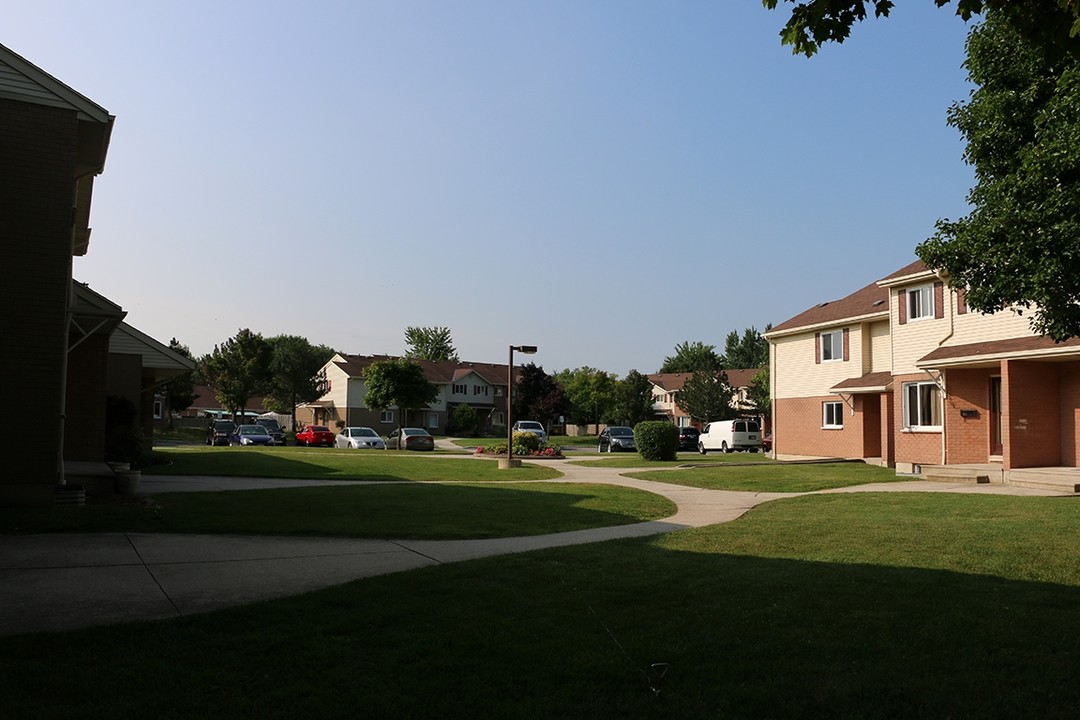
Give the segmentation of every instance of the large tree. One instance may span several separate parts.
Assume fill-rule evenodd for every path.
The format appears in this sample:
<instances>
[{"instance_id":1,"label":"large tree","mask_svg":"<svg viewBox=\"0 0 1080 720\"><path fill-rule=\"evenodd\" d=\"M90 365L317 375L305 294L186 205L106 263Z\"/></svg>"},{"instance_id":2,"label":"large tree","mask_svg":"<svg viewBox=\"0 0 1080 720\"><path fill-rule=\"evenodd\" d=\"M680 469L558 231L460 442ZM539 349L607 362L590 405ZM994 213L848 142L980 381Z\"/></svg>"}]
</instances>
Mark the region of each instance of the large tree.
<instances>
[{"instance_id":1,"label":"large tree","mask_svg":"<svg viewBox=\"0 0 1080 720\"><path fill-rule=\"evenodd\" d=\"M747 390L747 399L754 405L758 412L765 416L771 416L770 372L768 368L764 368L754 375Z\"/></svg>"},{"instance_id":2,"label":"large tree","mask_svg":"<svg viewBox=\"0 0 1080 720\"><path fill-rule=\"evenodd\" d=\"M203 358L200 364L202 376L214 391L217 399L221 406L230 410L235 415L243 415L247 402L251 397L262 394L266 389L269 371L270 347L262 335L245 328L240 330L235 336L214 347L213 352Z\"/></svg>"},{"instance_id":3,"label":"large tree","mask_svg":"<svg viewBox=\"0 0 1080 720\"><path fill-rule=\"evenodd\" d=\"M373 362L363 371L363 378L366 388L364 402L370 408L383 410L396 406L401 409L403 417L399 416L399 427L407 424L409 410L416 410L427 406L438 398L439 389L425 377L422 367L414 361L404 358Z\"/></svg>"},{"instance_id":4,"label":"large tree","mask_svg":"<svg viewBox=\"0 0 1080 720\"><path fill-rule=\"evenodd\" d=\"M196 397L194 389L195 383L195 371L188 371L169 380L163 387L166 403L166 415L168 419L168 427L173 428L173 413L181 412L191 406ZM187 358L194 360L194 357L189 348L174 337L170 340L169 349Z\"/></svg>"},{"instance_id":5,"label":"large tree","mask_svg":"<svg viewBox=\"0 0 1080 720\"><path fill-rule=\"evenodd\" d=\"M955 0L955 13L965 21L978 14L997 12L1025 38L1055 54L1063 52L1076 53L1075 39L1080 29L1080 4L1073 0ZM794 53L809 56L815 54L823 43L832 42L842 43L849 35L855 23L862 21L872 12L875 17L887 17L895 4L892 0L782 0L795 6L780 34L783 44L789 45ZM774 10L781 0L763 0L763 6ZM938 8L953 4L953 0L932 0Z\"/></svg>"},{"instance_id":6,"label":"large tree","mask_svg":"<svg viewBox=\"0 0 1080 720\"><path fill-rule=\"evenodd\" d=\"M436 361L446 360L455 362L459 361L458 354L453 344L450 329L446 327L416 327L410 326L405 329L405 339L408 347L405 356L409 358Z\"/></svg>"},{"instance_id":7,"label":"large tree","mask_svg":"<svg viewBox=\"0 0 1080 720\"><path fill-rule=\"evenodd\" d=\"M676 405L691 418L704 423L734 417L735 412L731 402L734 394L725 372L721 371L699 371L686 381L676 396Z\"/></svg>"},{"instance_id":8,"label":"large tree","mask_svg":"<svg viewBox=\"0 0 1080 720\"><path fill-rule=\"evenodd\" d=\"M745 329L741 337L734 329L726 336L725 350L722 360L724 369L750 369L763 367L768 364L769 354L768 342L756 328L752 326ZM764 328L767 333L771 328L771 323Z\"/></svg>"},{"instance_id":9,"label":"large tree","mask_svg":"<svg viewBox=\"0 0 1080 720\"><path fill-rule=\"evenodd\" d=\"M700 370L713 371L722 369L723 365L721 357L716 353L715 346L707 345L700 341L691 342L685 341L675 346L675 352L673 356L665 357L664 362L659 371L661 373L692 373Z\"/></svg>"},{"instance_id":10,"label":"large tree","mask_svg":"<svg viewBox=\"0 0 1080 720\"><path fill-rule=\"evenodd\" d=\"M964 219L939 221L936 234L916 249L921 259L947 277L951 287L965 289L968 307L990 313L1012 306L1029 313L1033 330L1059 340L1080 335L1080 148L1080 36L1080 4L1074 0L956 0L956 13L967 19L974 13L985 13L985 21L969 33L966 67L977 88L968 102L952 106L948 122L959 129L967 141L965 159L975 167L976 184L968 196L973 211ZM842 42L855 22L865 18L868 6L878 15L888 15L894 3L883 0L809 0L797 4L781 36L797 52L812 55L823 41ZM764 0L765 7L776 8L778 0ZM933 0L939 6L950 5L949 0Z\"/></svg>"},{"instance_id":11,"label":"large tree","mask_svg":"<svg viewBox=\"0 0 1080 720\"><path fill-rule=\"evenodd\" d=\"M626 377L618 381L615 390L615 402L612 408L611 420L632 426L653 416L653 396L652 391L653 385L646 375L633 369L628 372Z\"/></svg>"},{"instance_id":12,"label":"large tree","mask_svg":"<svg viewBox=\"0 0 1080 720\"><path fill-rule=\"evenodd\" d=\"M292 335L281 335L271 338L267 341L270 348L269 377L264 397L264 407L272 412L293 415L296 405L314 400L319 396L321 384L325 378L320 375L321 369L336 352L326 345L313 345L306 338Z\"/></svg>"},{"instance_id":13,"label":"large tree","mask_svg":"<svg viewBox=\"0 0 1080 720\"><path fill-rule=\"evenodd\" d=\"M936 234L918 247L917 253L929 266L944 271L951 287L966 288L966 302L971 308L990 313L1014 306L1030 312L1032 329L1060 341L1080 334L1080 65L1070 56L1050 57L1003 20L1002 14L991 10L985 22L969 33L967 67L971 80L978 86L967 102L954 105L948 119L967 139L965 159L975 167L977 181L968 198L973 210L959 221L940 220Z\"/></svg>"},{"instance_id":14,"label":"large tree","mask_svg":"<svg viewBox=\"0 0 1080 720\"><path fill-rule=\"evenodd\" d=\"M568 422L576 425L599 424L614 403L616 379L611 373L586 366L571 370L567 369L555 374L555 379L564 390L566 402L566 414Z\"/></svg>"},{"instance_id":15,"label":"large tree","mask_svg":"<svg viewBox=\"0 0 1080 720\"><path fill-rule=\"evenodd\" d=\"M515 420L529 419L539 421L547 428L560 416L565 414L568 406L563 388L553 377L545 373L542 367L530 363L521 367L521 373L514 387L513 406L513 416Z\"/></svg>"}]
</instances>

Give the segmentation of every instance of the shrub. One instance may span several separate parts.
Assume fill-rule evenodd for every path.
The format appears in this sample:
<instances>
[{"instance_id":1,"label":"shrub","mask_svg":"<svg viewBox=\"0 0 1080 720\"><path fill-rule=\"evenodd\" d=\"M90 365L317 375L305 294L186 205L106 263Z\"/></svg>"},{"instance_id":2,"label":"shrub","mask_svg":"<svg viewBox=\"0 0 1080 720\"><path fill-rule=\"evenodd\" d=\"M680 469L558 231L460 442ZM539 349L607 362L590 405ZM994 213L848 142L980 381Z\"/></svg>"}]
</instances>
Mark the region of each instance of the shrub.
<instances>
[{"instance_id":1,"label":"shrub","mask_svg":"<svg viewBox=\"0 0 1080 720\"><path fill-rule=\"evenodd\" d=\"M540 438L535 434L528 432L514 432L512 438L513 454L525 455L529 455L539 450L541 446Z\"/></svg>"},{"instance_id":2,"label":"shrub","mask_svg":"<svg viewBox=\"0 0 1080 720\"><path fill-rule=\"evenodd\" d=\"M448 426L448 432L453 435L465 435L470 436L475 433L477 421L477 413L473 407L465 403L462 403L454 407L449 419Z\"/></svg>"},{"instance_id":3,"label":"shrub","mask_svg":"<svg viewBox=\"0 0 1080 720\"><path fill-rule=\"evenodd\" d=\"M497 424L492 424L487 434L490 437L499 437L503 438L507 437L507 428L505 425Z\"/></svg>"},{"instance_id":4,"label":"shrub","mask_svg":"<svg viewBox=\"0 0 1080 720\"><path fill-rule=\"evenodd\" d=\"M661 421L645 421L637 424L634 429L635 442L641 456L647 460L675 460L677 455L679 434L676 426L669 422Z\"/></svg>"}]
</instances>

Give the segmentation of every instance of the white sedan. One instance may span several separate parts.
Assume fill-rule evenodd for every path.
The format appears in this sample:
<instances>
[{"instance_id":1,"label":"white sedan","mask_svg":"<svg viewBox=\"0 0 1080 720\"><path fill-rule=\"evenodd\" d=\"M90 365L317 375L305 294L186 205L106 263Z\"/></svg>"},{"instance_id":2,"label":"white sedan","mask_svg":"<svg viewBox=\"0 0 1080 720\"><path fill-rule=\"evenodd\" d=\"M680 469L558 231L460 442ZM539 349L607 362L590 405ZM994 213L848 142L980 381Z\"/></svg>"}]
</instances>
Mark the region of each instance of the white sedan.
<instances>
[{"instance_id":1,"label":"white sedan","mask_svg":"<svg viewBox=\"0 0 1080 720\"><path fill-rule=\"evenodd\" d=\"M339 448L366 449L385 449L385 441L376 431L368 427L345 427L335 438L334 447Z\"/></svg>"}]
</instances>

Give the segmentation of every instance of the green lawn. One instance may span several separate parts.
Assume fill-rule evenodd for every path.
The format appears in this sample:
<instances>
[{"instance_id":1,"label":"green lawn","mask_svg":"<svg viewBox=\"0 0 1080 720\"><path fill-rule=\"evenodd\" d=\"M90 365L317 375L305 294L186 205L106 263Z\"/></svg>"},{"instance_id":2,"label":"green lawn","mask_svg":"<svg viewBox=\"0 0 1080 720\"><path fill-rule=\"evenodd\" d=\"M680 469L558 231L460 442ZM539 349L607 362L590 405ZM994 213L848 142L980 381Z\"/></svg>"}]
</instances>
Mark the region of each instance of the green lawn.
<instances>
[{"instance_id":1,"label":"green lawn","mask_svg":"<svg viewBox=\"0 0 1080 720\"><path fill-rule=\"evenodd\" d=\"M293 598L172 621L0 639L0 676L5 678L4 709L11 718L290 718L294 717L439 718L1075 718L1080 702L1076 680L1080 623L1080 564L1076 559L1080 506L1073 498L1029 498L936 494L839 494L770 502L732 523L647 539L623 540L481 560L374 578Z\"/></svg>"},{"instance_id":2,"label":"green lawn","mask_svg":"<svg viewBox=\"0 0 1080 720\"><path fill-rule=\"evenodd\" d=\"M145 474L334 479L444 481L521 481L550 479L561 476L560 472L539 462L526 464L520 468L499 470L495 459L485 460L465 456L451 458L444 455L404 451L365 451L329 448L285 447L223 447L194 446L157 448L154 456L168 460L171 464L154 466L143 470Z\"/></svg>"},{"instance_id":3,"label":"green lawn","mask_svg":"<svg viewBox=\"0 0 1080 720\"><path fill-rule=\"evenodd\" d=\"M741 464L705 465L689 468L627 473L628 477L711 489L766 492L807 492L872 483L907 481L913 478L897 476L893 469L859 463L778 463L771 461L761 464Z\"/></svg>"},{"instance_id":4,"label":"green lawn","mask_svg":"<svg viewBox=\"0 0 1080 720\"><path fill-rule=\"evenodd\" d=\"M677 510L674 504L660 496L623 487L551 483L482 485L403 484L389 483L376 485L352 485L221 492L166 493L154 496L152 504L93 504L89 506L7 510L0 515L0 533L27 532L164 532L448 539L498 537L541 534L632 523L670 516Z\"/></svg>"},{"instance_id":5,"label":"green lawn","mask_svg":"<svg viewBox=\"0 0 1080 720\"><path fill-rule=\"evenodd\" d=\"M619 468L675 467L683 465L720 464L744 464L775 463L769 456L759 453L740 453L709 455L705 456L693 452L686 451L678 453L675 461L647 461L638 453L598 453L572 461L570 464Z\"/></svg>"}]
</instances>

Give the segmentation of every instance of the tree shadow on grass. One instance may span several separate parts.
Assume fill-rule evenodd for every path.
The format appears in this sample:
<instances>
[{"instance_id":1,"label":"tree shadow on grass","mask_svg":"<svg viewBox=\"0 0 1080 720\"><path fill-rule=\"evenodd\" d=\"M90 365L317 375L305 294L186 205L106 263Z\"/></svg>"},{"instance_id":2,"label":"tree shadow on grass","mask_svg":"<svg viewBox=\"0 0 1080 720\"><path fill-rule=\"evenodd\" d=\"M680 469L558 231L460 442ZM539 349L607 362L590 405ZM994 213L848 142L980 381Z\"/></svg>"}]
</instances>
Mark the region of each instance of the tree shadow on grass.
<instances>
[{"instance_id":1,"label":"tree shadow on grass","mask_svg":"<svg viewBox=\"0 0 1080 720\"><path fill-rule=\"evenodd\" d=\"M294 598L167 622L0 640L0 672L12 682L5 703L14 716L83 717L108 706L111 717L168 716L284 717L301 715L438 718L598 718L1075 717L1080 691L1076 682L1080 592L1076 587L934 570L765 558L665 549L654 541L635 539L494 558L374 578ZM79 667L59 685L40 682L58 667Z\"/></svg>"}]
</instances>

